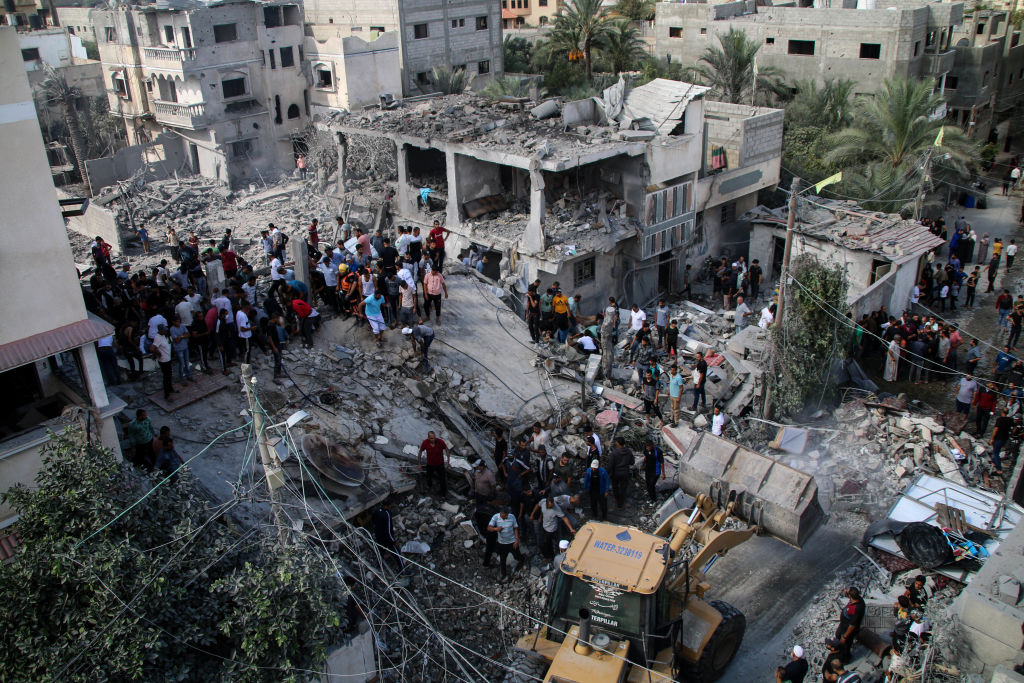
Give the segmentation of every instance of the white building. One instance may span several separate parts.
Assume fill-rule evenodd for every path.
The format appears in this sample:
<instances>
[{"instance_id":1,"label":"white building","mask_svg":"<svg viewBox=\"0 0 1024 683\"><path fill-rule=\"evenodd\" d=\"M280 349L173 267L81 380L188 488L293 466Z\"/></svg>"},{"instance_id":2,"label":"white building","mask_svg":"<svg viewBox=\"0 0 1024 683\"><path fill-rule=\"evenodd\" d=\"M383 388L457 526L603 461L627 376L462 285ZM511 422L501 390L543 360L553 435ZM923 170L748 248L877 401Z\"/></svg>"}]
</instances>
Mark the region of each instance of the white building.
<instances>
[{"instance_id":1,"label":"white building","mask_svg":"<svg viewBox=\"0 0 1024 683\"><path fill-rule=\"evenodd\" d=\"M100 420L98 430L103 444L117 452L119 444L113 417L125 407L123 402L106 394L93 342L113 332L112 326L86 312L76 271L50 172L27 78L21 64L19 38L13 28L0 28L0 110L4 111L0 132L5 146L1 161L5 186L0 201L6 247L0 251L0 286L6 294L0 300L0 317L7 322L0 326L0 408L0 490L18 484L32 485L40 466L40 450L49 440L48 431L62 429L61 412L76 406L96 410ZM0 527L13 522L11 509L0 504Z\"/></svg>"}]
</instances>

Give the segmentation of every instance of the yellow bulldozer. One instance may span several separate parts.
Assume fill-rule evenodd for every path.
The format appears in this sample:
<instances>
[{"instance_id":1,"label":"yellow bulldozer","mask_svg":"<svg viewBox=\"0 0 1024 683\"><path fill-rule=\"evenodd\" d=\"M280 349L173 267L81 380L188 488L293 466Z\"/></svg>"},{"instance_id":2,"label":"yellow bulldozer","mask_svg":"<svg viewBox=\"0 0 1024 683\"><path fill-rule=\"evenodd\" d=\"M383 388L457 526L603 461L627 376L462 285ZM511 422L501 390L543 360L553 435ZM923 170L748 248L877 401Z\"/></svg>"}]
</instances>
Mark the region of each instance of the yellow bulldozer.
<instances>
[{"instance_id":1,"label":"yellow bulldozer","mask_svg":"<svg viewBox=\"0 0 1024 683\"><path fill-rule=\"evenodd\" d=\"M743 614L729 603L704 598L712 588L706 576L719 557L756 534L768 534L799 548L824 519L813 477L722 438L684 428L665 428L662 436L676 454L680 490L695 497L690 506L672 509L671 501L683 499L678 494L658 513L662 521L652 534L630 526L590 521L578 530L558 568L548 600L548 615L543 627L518 639L505 681L511 683L541 680L554 683L672 682L709 683L720 678L740 647L747 623Z\"/></svg>"}]
</instances>

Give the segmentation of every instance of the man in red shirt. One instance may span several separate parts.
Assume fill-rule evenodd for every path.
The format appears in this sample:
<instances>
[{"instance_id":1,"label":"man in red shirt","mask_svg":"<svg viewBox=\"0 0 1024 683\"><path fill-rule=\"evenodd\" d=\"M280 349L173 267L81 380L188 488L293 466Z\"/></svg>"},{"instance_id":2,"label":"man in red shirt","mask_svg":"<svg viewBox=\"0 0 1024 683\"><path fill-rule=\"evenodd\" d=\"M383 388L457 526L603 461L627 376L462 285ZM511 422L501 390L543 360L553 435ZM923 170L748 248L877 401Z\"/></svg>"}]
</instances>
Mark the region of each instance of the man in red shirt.
<instances>
[{"instance_id":1,"label":"man in red shirt","mask_svg":"<svg viewBox=\"0 0 1024 683\"><path fill-rule=\"evenodd\" d=\"M432 481L435 477L439 479L442 497L447 497L447 485L445 467L446 463L450 467L450 452L446 443L441 439L437 438L434 431L429 431L427 439L422 442L417 457L418 466L423 470L422 455L426 453L426 481L428 490L431 486Z\"/></svg>"},{"instance_id":2,"label":"man in red shirt","mask_svg":"<svg viewBox=\"0 0 1024 683\"><path fill-rule=\"evenodd\" d=\"M314 218L308 228L308 242L314 249L318 249L319 245L318 224L318 219Z\"/></svg>"},{"instance_id":3,"label":"man in red shirt","mask_svg":"<svg viewBox=\"0 0 1024 683\"><path fill-rule=\"evenodd\" d=\"M980 387L975 394L974 403L977 409L976 416L976 427L978 437L982 437L986 432L990 418L998 402L998 395L994 382L989 382L986 387Z\"/></svg>"},{"instance_id":4,"label":"man in red shirt","mask_svg":"<svg viewBox=\"0 0 1024 683\"><path fill-rule=\"evenodd\" d=\"M227 280L233 279L237 273L238 269L237 259L237 255L234 251L227 249L220 252L224 273Z\"/></svg>"},{"instance_id":5,"label":"man in red shirt","mask_svg":"<svg viewBox=\"0 0 1024 683\"><path fill-rule=\"evenodd\" d=\"M443 228L438 220L434 220L432 229L429 231L428 239L433 239L438 253L437 261L438 269L442 268L446 253L445 250L445 240L450 234L450 230Z\"/></svg>"}]
</instances>

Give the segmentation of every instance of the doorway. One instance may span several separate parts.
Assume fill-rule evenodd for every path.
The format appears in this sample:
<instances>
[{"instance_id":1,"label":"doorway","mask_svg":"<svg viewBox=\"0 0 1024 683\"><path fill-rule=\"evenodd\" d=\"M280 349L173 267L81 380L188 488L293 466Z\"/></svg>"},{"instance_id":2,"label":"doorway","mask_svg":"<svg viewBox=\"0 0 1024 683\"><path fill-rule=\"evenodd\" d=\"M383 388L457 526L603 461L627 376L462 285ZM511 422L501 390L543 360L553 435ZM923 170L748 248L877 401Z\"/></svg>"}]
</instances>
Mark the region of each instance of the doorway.
<instances>
[{"instance_id":1,"label":"doorway","mask_svg":"<svg viewBox=\"0 0 1024 683\"><path fill-rule=\"evenodd\" d=\"M676 258L670 250L669 252L664 252L659 256L658 275L658 282L657 286L660 297L675 292L674 264L676 263Z\"/></svg>"},{"instance_id":2,"label":"doorway","mask_svg":"<svg viewBox=\"0 0 1024 683\"><path fill-rule=\"evenodd\" d=\"M200 175L200 168L198 146L194 143L189 143L189 149L191 164L193 171L196 175Z\"/></svg>"},{"instance_id":3,"label":"doorway","mask_svg":"<svg viewBox=\"0 0 1024 683\"><path fill-rule=\"evenodd\" d=\"M773 239L773 251L771 271L771 275L772 279L776 278L780 276L784 259L785 249L785 238L776 236Z\"/></svg>"}]
</instances>

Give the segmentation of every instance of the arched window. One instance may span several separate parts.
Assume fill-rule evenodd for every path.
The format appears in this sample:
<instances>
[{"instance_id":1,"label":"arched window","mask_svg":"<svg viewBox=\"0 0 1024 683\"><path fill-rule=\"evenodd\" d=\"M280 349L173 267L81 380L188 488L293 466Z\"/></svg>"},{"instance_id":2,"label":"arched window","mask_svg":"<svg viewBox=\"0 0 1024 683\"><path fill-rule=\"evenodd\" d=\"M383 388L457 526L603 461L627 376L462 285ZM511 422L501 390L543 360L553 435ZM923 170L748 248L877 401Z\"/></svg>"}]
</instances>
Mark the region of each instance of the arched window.
<instances>
[{"instance_id":1,"label":"arched window","mask_svg":"<svg viewBox=\"0 0 1024 683\"><path fill-rule=\"evenodd\" d=\"M287 113L287 119L296 119L300 117L300 112L299 108L297 104L293 104L288 107Z\"/></svg>"}]
</instances>

